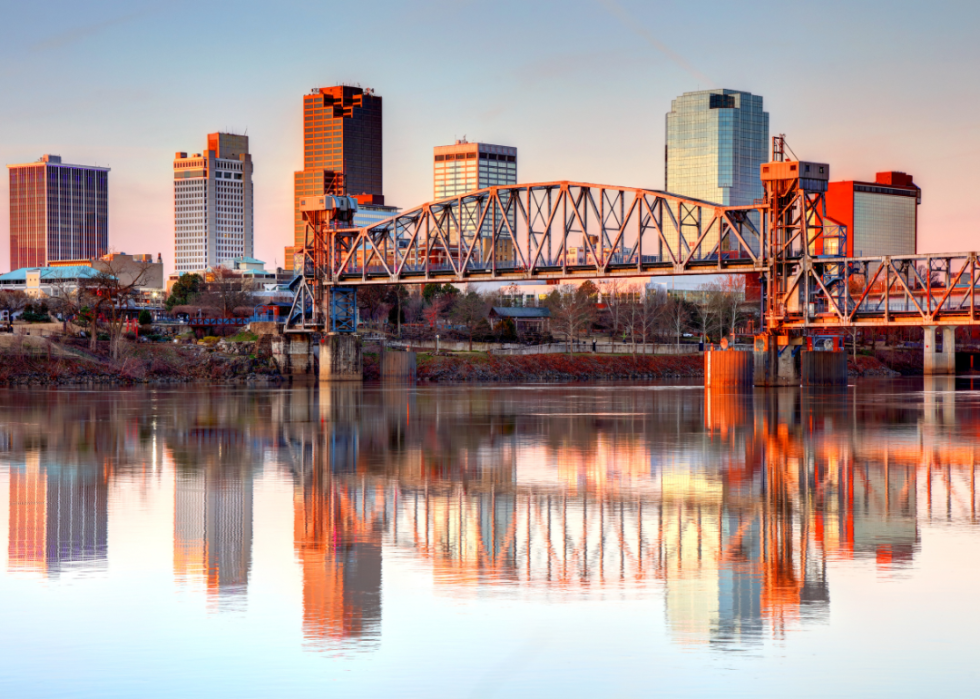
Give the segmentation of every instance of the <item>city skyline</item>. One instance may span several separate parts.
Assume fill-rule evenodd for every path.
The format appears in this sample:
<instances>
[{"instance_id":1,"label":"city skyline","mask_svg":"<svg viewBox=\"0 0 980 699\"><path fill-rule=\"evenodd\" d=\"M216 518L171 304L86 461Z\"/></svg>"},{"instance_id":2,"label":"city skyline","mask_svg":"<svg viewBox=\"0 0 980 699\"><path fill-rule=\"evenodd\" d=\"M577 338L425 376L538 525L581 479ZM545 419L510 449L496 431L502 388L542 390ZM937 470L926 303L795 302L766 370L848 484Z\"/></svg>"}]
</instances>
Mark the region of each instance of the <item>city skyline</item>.
<instances>
[{"instance_id":1,"label":"city skyline","mask_svg":"<svg viewBox=\"0 0 980 699\"><path fill-rule=\"evenodd\" d=\"M645 8L635 3L583 4L564 32L551 31L544 11L536 7L518 33L546 31L539 45L503 54L488 69L485 56L442 61L436 47L417 45L401 51L396 62L388 49L370 55L355 49L362 38L353 19L340 18L335 57L318 61L313 46L281 44L301 12L253 9L230 21L249 36L266 38L233 69L217 69L229 85L218 91L188 56L170 61L171 52L194 37L169 30L187 24L186 8L140 8L101 2L90 17L70 7L53 22L42 21L39 8L14 8L3 39L10 58L1 78L6 93L0 151L5 163L30 161L45 152L71 154L71 161L112 166L110 247L129 252L156 242L171 270L171 201L167 171L172 153L209 130L249 131L256 160L263 164L256 176L256 256L281 267L291 219L291 174L302 166L302 126L294 100L314 85L356 80L376 88L389 101L384 129L386 198L404 209L429 200L431 147L459 138L512 144L522 151L521 181L572 179L655 188L663 186L663 117L673 96L714 83L765 95L771 133L785 132L799 157L831 163L834 180L861 180L870 172L896 170L915 173L917 183L931 194L920 211L920 250L969 250L969 194L977 185L968 163L979 139L970 117L980 99L968 80L978 55L966 29L975 25L977 9L949 7L923 24L878 2L851 11L855 21L826 38L823 25L812 18L801 24L799 42L819 38L826 51L806 61L807 81L798 79L799 66L771 62L784 48L766 44L734 56L708 39L679 58L643 37L668 21L684 23L703 8ZM481 13L477 5L442 13L432 4L416 14L385 2L370 7L391 17L391 28L375 27L378 39L426 22L443 35ZM770 10L758 5L738 13L718 8L703 28L709 39L762 21ZM622 97L614 110L604 100L582 101L580 82L602 78L605 92ZM418 99L421 80L454 81L455 89ZM70 111L40 98L55 83L73 105ZM0 239L8 236L7 181L0 188ZM164 109L194 95L196 109ZM786 21L799 21L802 9L784 9ZM117 65L112 56L131 50L127 65ZM0 249L0 269L9 269L9 250ZM486 27L495 31L507 23L491 16ZM462 78L477 63L484 69L475 77ZM65 67L66 55L85 59ZM675 51L685 45L676 39L666 42ZM588 52L573 47L589 38ZM814 90L819 90L820 109L814 109ZM83 74L86 63L100 68Z\"/></svg>"}]
</instances>

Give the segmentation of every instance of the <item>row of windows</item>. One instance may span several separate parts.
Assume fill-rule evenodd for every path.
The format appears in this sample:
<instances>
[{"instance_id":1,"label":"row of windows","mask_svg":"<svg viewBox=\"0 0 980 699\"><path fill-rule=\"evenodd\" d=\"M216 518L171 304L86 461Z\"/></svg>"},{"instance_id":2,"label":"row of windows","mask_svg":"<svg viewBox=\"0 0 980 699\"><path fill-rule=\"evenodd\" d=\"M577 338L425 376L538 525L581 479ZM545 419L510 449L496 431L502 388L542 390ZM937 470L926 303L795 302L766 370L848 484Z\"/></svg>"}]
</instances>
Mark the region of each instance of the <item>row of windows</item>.
<instances>
[{"instance_id":1,"label":"row of windows","mask_svg":"<svg viewBox=\"0 0 980 699\"><path fill-rule=\"evenodd\" d=\"M434 161L438 162L458 160L477 160L477 152L468 152L470 153L447 154L434 155ZM516 162L516 156L500 154L479 152L479 160Z\"/></svg>"}]
</instances>

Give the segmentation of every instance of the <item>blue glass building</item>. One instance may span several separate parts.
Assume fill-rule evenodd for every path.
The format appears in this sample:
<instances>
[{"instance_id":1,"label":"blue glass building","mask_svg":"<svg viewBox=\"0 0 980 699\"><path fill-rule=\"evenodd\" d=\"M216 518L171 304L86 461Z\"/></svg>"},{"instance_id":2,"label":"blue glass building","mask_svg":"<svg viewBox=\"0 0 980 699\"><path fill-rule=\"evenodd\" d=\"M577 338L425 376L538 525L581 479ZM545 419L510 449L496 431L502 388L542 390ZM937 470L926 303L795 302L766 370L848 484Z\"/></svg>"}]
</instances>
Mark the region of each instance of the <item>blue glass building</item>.
<instances>
[{"instance_id":1,"label":"blue glass building","mask_svg":"<svg viewBox=\"0 0 980 699\"><path fill-rule=\"evenodd\" d=\"M665 191L723 205L749 205L764 195L759 170L761 164L768 161L769 115L763 109L763 97L746 92L726 89L713 89L686 93L672 101L671 109L666 118Z\"/></svg>"}]
</instances>

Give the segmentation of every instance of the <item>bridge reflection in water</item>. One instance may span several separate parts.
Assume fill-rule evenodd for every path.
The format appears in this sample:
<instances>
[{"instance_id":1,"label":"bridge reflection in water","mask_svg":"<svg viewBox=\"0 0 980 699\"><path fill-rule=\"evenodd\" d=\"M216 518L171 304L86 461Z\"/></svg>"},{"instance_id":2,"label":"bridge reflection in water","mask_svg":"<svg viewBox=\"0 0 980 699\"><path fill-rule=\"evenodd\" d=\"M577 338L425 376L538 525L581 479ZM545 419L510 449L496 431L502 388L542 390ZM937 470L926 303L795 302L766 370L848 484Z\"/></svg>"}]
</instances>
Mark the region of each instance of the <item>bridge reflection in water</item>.
<instances>
[{"instance_id":1,"label":"bridge reflection in water","mask_svg":"<svg viewBox=\"0 0 980 699\"><path fill-rule=\"evenodd\" d=\"M743 648L827 616L831 599L828 566L872 564L885 575L897 575L918 556L924 526L977 526L976 472L980 403L952 379L936 377L924 385L889 382L821 393L792 388L738 394L692 387L372 388L339 385L286 390L165 393L60 394L0 421L0 459L9 466L9 571L51 574L68 566L105 568L108 493L121 484L141 492L172 488L173 576L182 583L200 583L219 608L245 604L252 564L254 480L271 475L292 482L293 554L301 574L303 633L314 648L371 647L381 636L383 569L393 556L429 573L441 595L545 595L549 599L644 598L663 609L675 641Z\"/></svg>"}]
</instances>

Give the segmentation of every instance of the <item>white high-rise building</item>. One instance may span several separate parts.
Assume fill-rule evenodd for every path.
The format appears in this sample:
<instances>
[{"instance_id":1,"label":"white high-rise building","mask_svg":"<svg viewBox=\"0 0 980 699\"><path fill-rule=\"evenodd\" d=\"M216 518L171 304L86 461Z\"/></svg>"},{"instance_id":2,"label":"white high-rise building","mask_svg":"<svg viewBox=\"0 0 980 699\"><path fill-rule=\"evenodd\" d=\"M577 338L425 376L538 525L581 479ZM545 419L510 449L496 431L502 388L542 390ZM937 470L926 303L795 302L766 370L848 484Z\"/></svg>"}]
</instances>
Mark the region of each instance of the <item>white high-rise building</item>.
<instances>
[{"instance_id":1,"label":"white high-rise building","mask_svg":"<svg viewBox=\"0 0 980 699\"><path fill-rule=\"evenodd\" d=\"M230 259L254 256L252 161L249 153L247 136L219 133L208 134L208 148L203 153L190 155L182 151L175 154L174 175L175 268L178 274L208 269Z\"/></svg>"}]
</instances>

